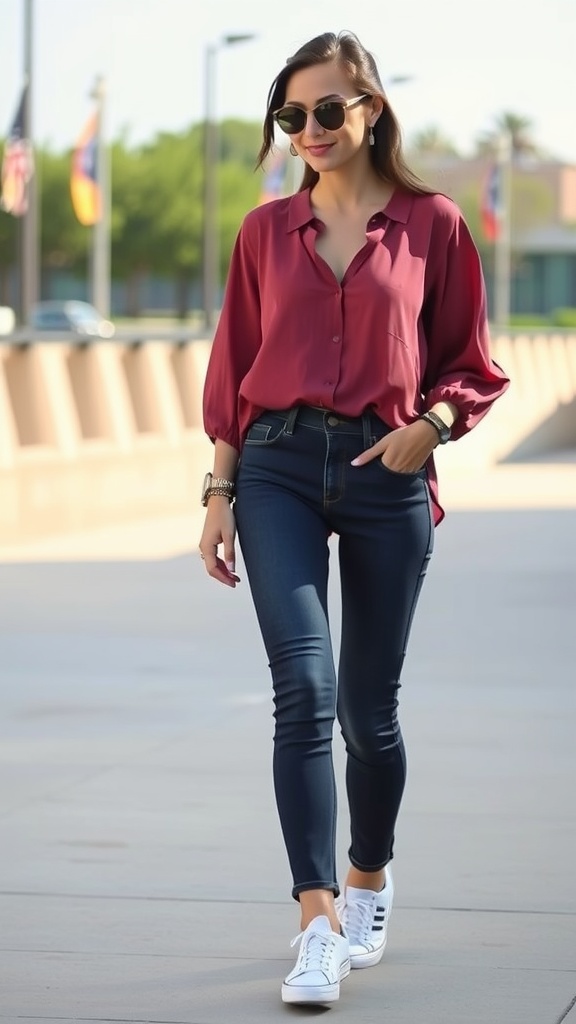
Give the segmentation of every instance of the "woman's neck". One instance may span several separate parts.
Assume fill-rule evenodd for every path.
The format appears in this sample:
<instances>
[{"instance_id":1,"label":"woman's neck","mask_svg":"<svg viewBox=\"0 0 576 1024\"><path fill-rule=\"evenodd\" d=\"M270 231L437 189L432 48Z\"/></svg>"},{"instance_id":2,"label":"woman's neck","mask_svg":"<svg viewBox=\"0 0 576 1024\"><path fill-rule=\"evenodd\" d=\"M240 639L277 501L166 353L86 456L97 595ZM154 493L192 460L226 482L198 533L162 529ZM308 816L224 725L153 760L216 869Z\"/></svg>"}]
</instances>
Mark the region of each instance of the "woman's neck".
<instances>
[{"instance_id":1,"label":"woman's neck","mask_svg":"<svg viewBox=\"0 0 576 1024\"><path fill-rule=\"evenodd\" d=\"M318 209L331 210L343 213L386 205L394 190L394 186L376 175L371 167L354 172L343 169L321 173L318 182L311 188L311 203Z\"/></svg>"}]
</instances>

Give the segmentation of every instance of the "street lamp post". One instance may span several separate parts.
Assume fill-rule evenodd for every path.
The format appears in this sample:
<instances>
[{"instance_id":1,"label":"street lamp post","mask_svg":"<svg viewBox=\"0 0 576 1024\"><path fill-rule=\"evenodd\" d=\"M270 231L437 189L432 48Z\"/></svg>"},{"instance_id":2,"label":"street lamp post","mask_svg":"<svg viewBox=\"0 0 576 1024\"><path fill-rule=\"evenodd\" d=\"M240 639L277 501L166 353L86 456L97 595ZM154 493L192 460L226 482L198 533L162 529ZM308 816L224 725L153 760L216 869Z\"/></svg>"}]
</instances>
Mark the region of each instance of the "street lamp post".
<instances>
[{"instance_id":1,"label":"street lamp post","mask_svg":"<svg viewBox=\"0 0 576 1024\"><path fill-rule=\"evenodd\" d=\"M205 96L203 189L204 195L203 228L202 279L204 324L206 328L212 329L214 325L219 278L219 240L217 210L218 203L217 186L218 151L218 131L216 113L216 66L218 50L223 47L254 39L254 34L234 34L223 36L218 42L209 44L205 50Z\"/></svg>"},{"instance_id":2,"label":"street lamp post","mask_svg":"<svg viewBox=\"0 0 576 1024\"><path fill-rule=\"evenodd\" d=\"M399 74L391 76L384 84L387 86L394 85L405 84L412 81L414 76L410 74Z\"/></svg>"},{"instance_id":3,"label":"street lamp post","mask_svg":"<svg viewBox=\"0 0 576 1024\"><path fill-rule=\"evenodd\" d=\"M39 297L39 253L38 210L39 194L37 176L35 171L27 184L28 207L22 219L21 229L20 276L20 319L23 324L29 325L31 308ZM23 137L33 147L32 107L33 75L34 9L33 0L25 0L24 11L24 74L27 86L25 95Z\"/></svg>"},{"instance_id":4,"label":"street lamp post","mask_svg":"<svg viewBox=\"0 0 576 1024\"><path fill-rule=\"evenodd\" d=\"M92 226L91 280L90 291L91 301L102 317L108 318L110 314L110 164L105 139L104 119L105 115L106 86L103 78L98 76L90 96L96 101L97 107L96 161L97 177L101 199L101 207L100 216Z\"/></svg>"}]
</instances>

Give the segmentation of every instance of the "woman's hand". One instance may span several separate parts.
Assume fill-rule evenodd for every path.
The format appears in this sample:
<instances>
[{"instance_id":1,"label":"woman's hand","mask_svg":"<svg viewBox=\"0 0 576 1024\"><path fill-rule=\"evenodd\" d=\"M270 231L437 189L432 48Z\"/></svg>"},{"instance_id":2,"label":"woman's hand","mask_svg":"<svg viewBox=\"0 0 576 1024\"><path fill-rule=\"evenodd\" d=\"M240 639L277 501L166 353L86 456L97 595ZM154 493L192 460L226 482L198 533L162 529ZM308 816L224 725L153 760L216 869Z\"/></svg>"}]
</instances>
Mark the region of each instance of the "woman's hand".
<instances>
[{"instance_id":1,"label":"woman's hand","mask_svg":"<svg viewBox=\"0 0 576 1024\"><path fill-rule=\"evenodd\" d=\"M236 526L232 507L227 497L219 495L212 495L208 500L206 516L199 547L208 575L233 589L240 580L235 571L235 546ZM219 545L223 545L223 559L217 555Z\"/></svg>"},{"instance_id":2,"label":"woman's hand","mask_svg":"<svg viewBox=\"0 0 576 1024\"><path fill-rule=\"evenodd\" d=\"M427 460L439 441L438 434L434 426L425 420L417 420L407 426L398 428L378 440L373 446L363 452L352 461L352 466L361 466L380 456L383 465L395 472L408 474L416 472L423 468Z\"/></svg>"}]
</instances>

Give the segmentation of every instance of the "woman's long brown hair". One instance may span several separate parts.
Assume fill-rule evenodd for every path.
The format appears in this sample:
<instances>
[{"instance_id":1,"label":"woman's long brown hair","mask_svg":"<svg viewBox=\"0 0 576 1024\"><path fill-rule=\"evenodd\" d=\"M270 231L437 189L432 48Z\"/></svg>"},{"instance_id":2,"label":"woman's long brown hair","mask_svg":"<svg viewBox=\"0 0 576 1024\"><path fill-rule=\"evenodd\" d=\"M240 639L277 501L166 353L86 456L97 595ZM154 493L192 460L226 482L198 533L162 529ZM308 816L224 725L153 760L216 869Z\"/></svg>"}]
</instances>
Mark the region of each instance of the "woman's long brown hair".
<instances>
[{"instance_id":1,"label":"woman's long brown hair","mask_svg":"<svg viewBox=\"0 0 576 1024\"><path fill-rule=\"evenodd\" d=\"M379 95L385 103L382 112L373 128L374 145L369 147L370 159L379 176L388 182L412 193L426 194L431 191L406 164L402 151L401 128L388 103L374 57L362 45L352 32L342 32L337 35L333 33L325 33L314 38L298 49L272 83L268 96L267 110L263 126L263 143L257 158L257 168L261 166L274 146L274 121L273 112L284 105L288 81L294 72L319 64L335 61L346 71L358 94ZM320 175L306 164L299 192L316 184Z\"/></svg>"}]
</instances>

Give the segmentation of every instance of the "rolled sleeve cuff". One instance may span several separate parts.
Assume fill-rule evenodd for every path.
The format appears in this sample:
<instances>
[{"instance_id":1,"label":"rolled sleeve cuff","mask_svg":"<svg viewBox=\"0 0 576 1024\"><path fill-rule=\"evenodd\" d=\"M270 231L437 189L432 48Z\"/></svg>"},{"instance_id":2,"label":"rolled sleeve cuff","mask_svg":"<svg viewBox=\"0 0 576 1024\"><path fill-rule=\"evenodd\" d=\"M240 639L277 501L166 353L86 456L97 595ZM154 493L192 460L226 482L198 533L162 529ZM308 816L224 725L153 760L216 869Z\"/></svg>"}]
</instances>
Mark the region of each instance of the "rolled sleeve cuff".
<instances>
[{"instance_id":1,"label":"rolled sleeve cuff","mask_svg":"<svg viewBox=\"0 0 576 1024\"><path fill-rule=\"evenodd\" d=\"M489 411L493 403L507 388L509 381L499 381L496 388L487 386L485 391L471 391L455 384L444 383L433 388L425 395L425 405L426 411L439 402L448 402L454 405L459 413L451 431L451 441L457 440L475 427Z\"/></svg>"}]
</instances>

